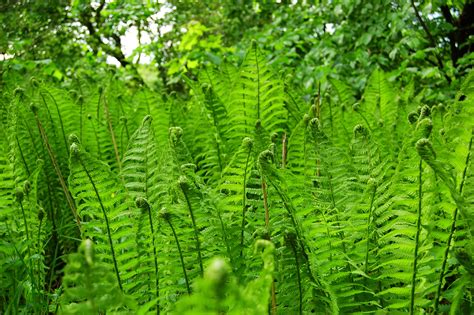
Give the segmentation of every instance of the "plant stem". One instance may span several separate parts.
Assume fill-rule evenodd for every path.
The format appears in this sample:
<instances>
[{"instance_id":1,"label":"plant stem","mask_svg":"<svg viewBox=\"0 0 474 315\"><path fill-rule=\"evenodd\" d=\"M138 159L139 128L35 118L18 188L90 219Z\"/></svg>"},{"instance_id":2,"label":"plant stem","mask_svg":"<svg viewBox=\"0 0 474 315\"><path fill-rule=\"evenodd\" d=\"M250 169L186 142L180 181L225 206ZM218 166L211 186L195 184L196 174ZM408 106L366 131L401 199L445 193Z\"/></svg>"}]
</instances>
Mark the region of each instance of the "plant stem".
<instances>
[{"instance_id":1,"label":"plant stem","mask_svg":"<svg viewBox=\"0 0 474 315\"><path fill-rule=\"evenodd\" d=\"M262 176L262 188L264 205L265 213L265 226L267 230L269 239L270 241L269 222L269 214L268 199L267 186L264 178ZM274 278L272 282L271 293L271 314L274 315L277 313L276 292L275 282Z\"/></svg>"},{"instance_id":2,"label":"plant stem","mask_svg":"<svg viewBox=\"0 0 474 315\"><path fill-rule=\"evenodd\" d=\"M68 205L72 212L77 224L79 228L81 227L79 218L74 201L66 184L64 178L62 174L56 158L51 147L46 134L39 118L36 111L34 113L35 117L40 134L43 141L46 147L49 156L53 165L55 171L59 180L60 184L66 198Z\"/></svg>"},{"instance_id":3,"label":"plant stem","mask_svg":"<svg viewBox=\"0 0 474 315\"><path fill-rule=\"evenodd\" d=\"M41 242L41 232L43 220L42 218L39 223L37 239L37 248L36 252L41 253L42 253ZM38 288L39 288L41 281L41 276L40 272L41 268L41 262L42 261L38 260L37 267L37 282ZM44 295L41 295L41 298L44 298Z\"/></svg>"},{"instance_id":4,"label":"plant stem","mask_svg":"<svg viewBox=\"0 0 474 315\"><path fill-rule=\"evenodd\" d=\"M366 242L366 246L365 265L365 274L367 274L368 270L369 251L370 239L370 226L372 215L372 210L376 192L376 186L373 187L369 209L367 220Z\"/></svg>"},{"instance_id":5,"label":"plant stem","mask_svg":"<svg viewBox=\"0 0 474 315\"><path fill-rule=\"evenodd\" d=\"M68 151L68 147L64 127L62 116L57 102L53 95L47 90L45 90L48 95L50 96L53 101L53 102L55 105L58 116L62 134L63 139L65 147L66 152ZM40 94L46 107L47 107L47 103L44 97L43 93L40 92Z\"/></svg>"},{"instance_id":6,"label":"plant stem","mask_svg":"<svg viewBox=\"0 0 474 315\"><path fill-rule=\"evenodd\" d=\"M83 140L83 121L83 102L82 97L79 104L80 109L79 122L80 133L79 134L79 139L82 144Z\"/></svg>"},{"instance_id":7,"label":"plant stem","mask_svg":"<svg viewBox=\"0 0 474 315\"><path fill-rule=\"evenodd\" d=\"M241 259L243 256L244 238L245 222L246 224L247 198L246 194L247 176L248 166L251 153L251 149L249 149L249 150L246 161L244 174L243 185L242 207L242 216L240 242L240 255Z\"/></svg>"},{"instance_id":8,"label":"plant stem","mask_svg":"<svg viewBox=\"0 0 474 315\"><path fill-rule=\"evenodd\" d=\"M256 44L254 44L254 49L256 65L257 77L257 119L258 121L260 118L260 69L258 57L258 48Z\"/></svg>"},{"instance_id":9,"label":"plant stem","mask_svg":"<svg viewBox=\"0 0 474 315\"><path fill-rule=\"evenodd\" d=\"M27 173L28 177L30 176L30 171L27 164L21 147L18 137L17 133L15 133L15 137L16 141L19 151L20 155L23 165L24 166Z\"/></svg>"},{"instance_id":10,"label":"plant stem","mask_svg":"<svg viewBox=\"0 0 474 315\"><path fill-rule=\"evenodd\" d=\"M185 277L185 281L188 294L191 294L191 290L190 288L189 281L186 270L184 261L183 254L181 248L180 243L175 230L172 224L171 219L165 221L169 222L168 223L172 231L177 247L179 254L184 277Z\"/></svg>"},{"instance_id":11,"label":"plant stem","mask_svg":"<svg viewBox=\"0 0 474 315\"><path fill-rule=\"evenodd\" d=\"M84 164L81 157L79 155L78 159L86 174L92 186L99 203L103 214L106 226L108 239L111 251L112 258L116 275L120 289L123 291L123 289L119 273L117 261L113 244L109 222L107 214L99 193L95 184L88 170Z\"/></svg>"},{"instance_id":12,"label":"plant stem","mask_svg":"<svg viewBox=\"0 0 474 315\"><path fill-rule=\"evenodd\" d=\"M148 216L150 227L152 238L153 252L154 258L155 278L155 282L156 296L158 300L159 301L160 294L159 293L159 274L157 257L157 253L155 240L155 236L152 217L151 212L151 208L147 207ZM156 305L157 309L157 314L159 315L160 313L160 305L158 301L158 304Z\"/></svg>"},{"instance_id":13,"label":"plant stem","mask_svg":"<svg viewBox=\"0 0 474 315\"><path fill-rule=\"evenodd\" d=\"M297 276L297 280L299 296L299 314L302 315L303 313L303 296L301 279L300 268L300 262L299 262L297 250L295 242L292 240L290 240L290 246L293 252L295 260L296 272Z\"/></svg>"},{"instance_id":14,"label":"plant stem","mask_svg":"<svg viewBox=\"0 0 474 315\"><path fill-rule=\"evenodd\" d=\"M284 169L286 168L287 152L287 136L286 131L284 134L283 132L282 143L282 160L281 165L282 169Z\"/></svg>"},{"instance_id":15,"label":"plant stem","mask_svg":"<svg viewBox=\"0 0 474 315\"><path fill-rule=\"evenodd\" d=\"M419 167L419 187L418 200L417 223L417 229L415 239L415 247L413 264L412 283L410 298L410 315L413 315L415 310L415 292L416 284L417 266L418 260L419 240L421 229L422 204L422 181L423 163L420 158Z\"/></svg>"},{"instance_id":16,"label":"plant stem","mask_svg":"<svg viewBox=\"0 0 474 315\"><path fill-rule=\"evenodd\" d=\"M25 212L22 201L18 201L20 206L24 223L26 236L27 242L27 244L28 256L31 257L30 240L29 234L28 225Z\"/></svg>"},{"instance_id":17,"label":"plant stem","mask_svg":"<svg viewBox=\"0 0 474 315\"><path fill-rule=\"evenodd\" d=\"M447 241L442 264L437 291L435 299L434 311L433 312L435 315L438 314L442 287L450 248L451 244L456 228L456 223L458 212L458 207L456 207L453 214L453 218L452 222L449 236ZM463 190L467 172L470 160L473 138L472 133L471 136L468 148L468 154L467 154L461 181L459 191L461 196L463 191Z\"/></svg>"},{"instance_id":18,"label":"plant stem","mask_svg":"<svg viewBox=\"0 0 474 315\"><path fill-rule=\"evenodd\" d=\"M100 157L102 156L101 145L99 136L97 131L96 126L91 117L91 124L93 129L97 144L97 156Z\"/></svg>"},{"instance_id":19,"label":"plant stem","mask_svg":"<svg viewBox=\"0 0 474 315\"><path fill-rule=\"evenodd\" d=\"M186 189L182 189L187 205L191 218L193 227L196 244L198 255L198 261L199 263L201 276L203 276L203 267L201 251L199 236L199 234L195 220L195 219L191 203L188 195Z\"/></svg>"},{"instance_id":20,"label":"plant stem","mask_svg":"<svg viewBox=\"0 0 474 315\"><path fill-rule=\"evenodd\" d=\"M104 103L104 108L108 127L111 137L112 142L117 163L120 173L122 169L122 168L120 156L117 144L116 138L111 119L107 100L105 98Z\"/></svg>"},{"instance_id":21,"label":"plant stem","mask_svg":"<svg viewBox=\"0 0 474 315\"><path fill-rule=\"evenodd\" d=\"M27 242L27 250L28 254L29 266L30 271L29 271L33 285L38 291L39 289L38 282L37 284L33 275L34 270L33 269L33 263L31 260L31 253L30 238L26 216L22 201L17 201L19 202L22 214L25 227L25 230Z\"/></svg>"},{"instance_id":22,"label":"plant stem","mask_svg":"<svg viewBox=\"0 0 474 315\"><path fill-rule=\"evenodd\" d=\"M262 186L263 198L265 214L265 226L269 231L269 214L268 199L267 186L265 181L262 177L261 188Z\"/></svg>"}]
</instances>

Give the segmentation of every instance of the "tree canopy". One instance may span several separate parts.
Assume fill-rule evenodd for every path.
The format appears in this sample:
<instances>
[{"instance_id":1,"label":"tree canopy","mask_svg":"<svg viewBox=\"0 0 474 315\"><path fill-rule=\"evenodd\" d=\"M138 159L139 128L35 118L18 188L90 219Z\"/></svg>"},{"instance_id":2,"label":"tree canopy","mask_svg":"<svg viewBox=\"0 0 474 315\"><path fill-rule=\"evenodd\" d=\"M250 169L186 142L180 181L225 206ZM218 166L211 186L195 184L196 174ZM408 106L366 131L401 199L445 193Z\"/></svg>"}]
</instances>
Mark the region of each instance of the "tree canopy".
<instances>
[{"instance_id":1,"label":"tree canopy","mask_svg":"<svg viewBox=\"0 0 474 315\"><path fill-rule=\"evenodd\" d=\"M474 4L470 1L318 1L314 3L310 1L197 1L63 1L59 0L37 1L8 1L1 5L1 25L0 53L19 65L47 63L46 70L62 78L86 64L103 66L110 57L138 79L142 76L135 73L143 60L139 56L148 55L147 72L158 74L160 86L164 87L179 82L181 74L195 75L199 65L208 63L217 65L228 59L237 62L252 41L256 41L261 48L268 52L268 60L282 69L288 69L295 82L312 91L329 76L350 77L351 84L360 91L366 83L367 75L377 66L391 73L393 80L406 79L407 72L418 79L437 86L445 86L455 79L463 76L472 64L474 26L473 21ZM124 35L131 30L135 33L139 42L132 54L124 55ZM2 62L2 73L7 65Z\"/></svg>"}]
</instances>

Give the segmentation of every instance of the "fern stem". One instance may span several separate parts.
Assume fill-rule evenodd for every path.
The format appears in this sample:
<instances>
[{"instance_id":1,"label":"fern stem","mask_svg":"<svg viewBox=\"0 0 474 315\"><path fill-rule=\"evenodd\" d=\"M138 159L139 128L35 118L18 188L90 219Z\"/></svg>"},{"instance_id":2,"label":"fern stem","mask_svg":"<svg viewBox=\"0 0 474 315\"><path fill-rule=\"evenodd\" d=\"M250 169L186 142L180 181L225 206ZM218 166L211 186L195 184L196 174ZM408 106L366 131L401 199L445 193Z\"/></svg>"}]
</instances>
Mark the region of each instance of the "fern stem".
<instances>
[{"instance_id":1,"label":"fern stem","mask_svg":"<svg viewBox=\"0 0 474 315\"><path fill-rule=\"evenodd\" d=\"M111 137L112 142L117 163L120 173L122 169L122 168L120 156L117 144L116 138L111 119L107 100L105 100L104 103L104 108L108 127Z\"/></svg>"},{"instance_id":2,"label":"fern stem","mask_svg":"<svg viewBox=\"0 0 474 315\"><path fill-rule=\"evenodd\" d=\"M188 294L191 294L191 290L190 287L186 269L184 261L183 254L181 248L180 243L173 225L172 226L171 218L170 218L166 220L168 223L172 231L177 247L179 254L184 277L185 277L185 281Z\"/></svg>"},{"instance_id":3,"label":"fern stem","mask_svg":"<svg viewBox=\"0 0 474 315\"><path fill-rule=\"evenodd\" d=\"M217 215L219 220L222 232L223 239L226 246L227 256L229 257L231 265L234 266L235 266L234 262L234 258L231 252L230 246L229 244L228 237L223 219L222 220L221 212L216 208Z\"/></svg>"},{"instance_id":4,"label":"fern stem","mask_svg":"<svg viewBox=\"0 0 474 315\"><path fill-rule=\"evenodd\" d=\"M66 198L68 205L72 212L77 224L80 229L80 221L74 201L66 184L64 178L62 174L56 158L48 140L48 138L46 134L39 118L36 110L35 109L34 114L40 134L44 144L45 144L46 148L54 169L59 180L62 189Z\"/></svg>"},{"instance_id":5,"label":"fern stem","mask_svg":"<svg viewBox=\"0 0 474 315\"><path fill-rule=\"evenodd\" d=\"M422 176L423 168L422 161L420 158L419 167L419 183L418 200L417 223L417 229L415 239L415 247L413 264L412 283L410 298L410 315L414 315L415 303L415 292L416 284L417 266L418 260L419 240L421 228L422 202L422 193L423 195L422 186Z\"/></svg>"},{"instance_id":6,"label":"fern stem","mask_svg":"<svg viewBox=\"0 0 474 315\"><path fill-rule=\"evenodd\" d=\"M41 232L43 220L43 218L40 218L37 237L37 251L35 252L42 253L41 242ZM41 281L41 276L40 272L41 266L41 262L42 261L38 260L37 267L38 272L37 273L37 282L39 288ZM44 295L40 297L44 298Z\"/></svg>"},{"instance_id":7,"label":"fern stem","mask_svg":"<svg viewBox=\"0 0 474 315\"><path fill-rule=\"evenodd\" d=\"M311 268L311 264L309 260L309 256L308 253L311 254L311 248L306 249L306 242L303 234L300 230L297 220L294 215L294 207L288 199L282 190L270 179L270 183L277 193L283 203L284 206L287 211L289 216L291 220L292 225L295 230L297 240L301 249L302 255L305 260L308 274L310 280L320 286L322 285L322 282L313 274L313 270Z\"/></svg>"},{"instance_id":8,"label":"fern stem","mask_svg":"<svg viewBox=\"0 0 474 315\"><path fill-rule=\"evenodd\" d=\"M200 273L202 277L203 275L203 266L202 259L200 242L199 237L199 233L195 220L194 214L190 200L186 189L182 189L186 202L191 218L194 232L194 238L195 238L198 255L198 260L200 268Z\"/></svg>"},{"instance_id":9,"label":"fern stem","mask_svg":"<svg viewBox=\"0 0 474 315\"><path fill-rule=\"evenodd\" d=\"M328 177L330 192L332 206L336 211L335 217L337 222L338 222L338 227L340 223L341 222L339 218L336 202L335 197L334 187L332 181L332 175L330 172ZM344 231L342 230L337 234L340 236L342 249L344 254L346 254L345 235ZM349 266L349 270L351 270L350 264ZM352 273L351 276L352 278Z\"/></svg>"},{"instance_id":10,"label":"fern stem","mask_svg":"<svg viewBox=\"0 0 474 315\"><path fill-rule=\"evenodd\" d=\"M300 264L297 251L296 246L293 239L291 239L290 242L290 246L294 255L297 279L298 288L299 296L299 314L302 315L303 313L303 295L301 279L300 268Z\"/></svg>"},{"instance_id":11,"label":"fern stem","mask_svg":"<svg viewBox=\"0 0 474 315\"><path fill-rule=\"evenodd\" d=\"M54 134L53 139L57 141L58 137L56 133L56 126L53 119L51 112L44 97L42 93L40 93L41 96L43 100L44 105L45 105L44 107L47 113L47 116L51 125L51 132ZM67 151L67 146L66 149Z\"/></svg>"},{"instance_id":12,"label":"fern stem","mask_svg":"<svg viewBox=\"0 0 474 315\"><path fill-rule=\"evenodd\" d=\"M160 294L159 293L159 273L157 257L157 253L156 246L154 229L150 206L148 204L147 210L151 233L152 238L153 252L154 258L155 278L155 282L156 296L158 300L159 301ZM157 314L159 315L160 313L160 305L158 301L158 304L156 305L157 309Z\"/></svg>"},{"instance_id":13,"label":"fern stem","mask_svg":"<svg viewBox=\"0 0 474 315\"><path fill-rule=\"evenodd\" d=\"M321 101L320 103L321 97L321 85L319 81L318 83L318 90L317 95L315 99L315 106L313 114L314 114L315 118L318 118L318 120L321 120L320 113L321 113L320 108L321 110Z\"/></svg>"},{"instance_id":14,"label":"fern stem","mask_svg":"<svg viewBox=\"0 0 474 315\"><path fill-rule=\"evenodd\" d=\"M358 113L365 122L367 126L367 128L370 129L368 130L372 132L372 128L371 128L369 123L366 117L358 110L356 112Z\"/></svg>"},{"instance_id":15,"label":"fern stem","mask_svg":"<svg viewBox=\"0 0 474 315\"><path fill-rule=\"evenodd\" d=\"M262 188L264 205L265 213L265 226L267 230L269 240L271 234L269 231L269 214L268 199L267 186L262 174L262 184L261 182ZM274 315L277 313L277 309L276 294L275 280L273 279L272 283L271 292L271 314Z\"/></svg>"},{"instance_id":16,"label":"fern stem","mask_svg":"<svg viewBox=\"0 0 474 315\"><path fill-rule=\"evenodd\" d=\"M272 315L276 315L277 313L276 293L276 291L275 278L274 280L274 277L272 281L271 294L271 300L272 304L271 309L271 313Z\"/></svg>"},{"instance_id":17,"label":"fern stem","mask_svg":"<svg viewBox=\"0 0 474 315\"><path fill-rule=\"evenodd\" d=\"M82 98L80 98L79 105L80 109L79 122L79 126L80 130L79 135L79 139L82 144L83 140L83 114L83 102Z\"/></svg>"},{"instance_id":18,"label":"fern stem","mask_svg":"<svg viewBox=\"0 0 474 315\"><path fill-rule=\"evenodd\" d=\"M28 177L30 176L30 171L26 162L21 146L18 138L17 133L15 133L15 137L19 151L21 159L27 173Z\"/></svg>"},{"instance_id":19,"label":"fern stem","mask_svg":"<svg viewBox=\"0 0 474 315\"><path fill-rule=\"evenodd\" d=\"M25 228L25 232L27 241L27 248L29 257L31 257L30 240L28 225L25 212L23 205L23 202L19 200L20 209L21 209L23 219Z\"/></svg>"},{"instance_id":20,"label":"fern stem","mask_svg":"<svg viewBox=\"0 0 474 315\"><path fill-rule=\"evenodd\" d=\"M96 114L97 121L100 121L100 105L102 97L103 92L103 88L101 87L99 87L99 96L97 104L96 113Z\"/></svg>"},{"instance_id":21,"label":"fern stem","mask_svg":"<svg viewBox=\"0 0 474 315\"><path fill-rule=\"evenodd\" d=\"M249 133L248 132L247 116L246 105L246 97L245 93L242 93L242 104L243 116L245 117L244 121L245 125L244 131L245 129L245 134ZM243 92L244 90L245 92L246 87L244 83L243 82L241 87Z\"/></svg>"},{"instance_id":22,"label":"fern stem","mask_svg":"<svg viewBox=\"0 0 474 315\"><path fill-rule=\"evenodd\" d=\"M286 168L287 152L287 136L286 132L283 133L282 142L282 158L281 165L282 169L284 169Z\"/></svg>"},{"instance_id":23,"label":"fern stem","mask_svg":"<svg viewBox=\"0 0 474 315\"><path fill-rule=\"evenodd\" d=\"M248 208L246 204L247 202L246 190L247 182L247 174L249 161L251 153L251 150L249 150L248 153L245 166L243 184L242 208L242 218L240 234L240 255L241 259L243 257L244 237L244 233L246 221L246 212Z\"/></svg>"},{"instance_id":24,"label":"fern stem","mask_svg":"<svg viewBox=\"0 0 474 315\"><path fill-rule=\"evenodd\" d=\"M329 261L332 261L333 257L333 249L332 240L329 228L329 224L323 209L322 208L321 214L324 224L324 225L326 228L326 235L328 240L329 252ZM333 268L330 268L329 271L331 275L333 272Z\"/></svg>"},{"instance_id":25,"label":"fern stem","mask_svg":"<svg viewBox=\"0 0 474 315\"><path fill-rule=\"evenodd\" d=\"M47 185L49 205L49 211L48 216L49 214L52 224L52 234L51 236L52 244L55 244L55 248L53 256L52 262L49 268L50 275L47 288L47 292L51 292L52 283L55 270L56 266L56 260L58 256L59 246L59 240L57 224L55 216L54 209L58 207L53 207L53 202L57 203L56 202L55 197L53 201L54 194L53 196L52 191L51 184L47 171L45 174ZM46 307L49 307L50 294L47 294L46 301Z\"/></svg>"},{"instance_id":26,"label":"fern stem","mask_svg":"<svg viewBox=\"0 0 474 315\"><path fill-rule=\"evenodd\" d=\"M50 271L50 275L48 283L48 292L51 292L52 290L52 285L54 277L56 266L56 262L58 257L59 247L59 241L57 235L58 235L56 230L53 236L53 238L56 238L54 254L53 253L53 258ZM46 305L49 306L49 305L51 294L47 294L47 300Z\"/></svg>"},{"instance_id":27,"label":"fern stem","mask_svg":"<svg viewBox=\"0 0 474 315\"><path fill-rule=\"evenodd\" d=\"M263 198L265 214L265 227L269 230L269 214L268 199L267 186L265 180L262 178L261 186L263 194ZM269 233L269 231L267 232Z\"/></svg>"},{"instance_id":28,"label":"fern stem","mask_svg":"<svg viewBox=\"0 0 474 315\"><path fill-rule=\"evenodd\" d=\"M66 152L68 151L68 146L65 133L63 121L61 113L59 109L59 107L56 100L52 94L49 91L45 90L51 98L52 99L54 104L55 104L56 110L57 111L60 125ZM40 93L45 104L47 106L46 100L45 99L43 95L43 93Z\"/></svg>"},{"instance_id":29,"label":"fern stem","mask_svg":"<svg viewBox=\"0 0 474 315\"><path fill-rule=\"evenodd\" d=\"M23 256L20 252L16 246L17 245L13 242L12 241L12 245L21 262L26 270L32 282L34 287L37 288L37 286L34 280L35 279L32 272L33 272L31 265L31 261L30 257L32 256L29 257L30 261L30 266L29 268L25 261ZM12 232L10 228L8 223L5 223L5 227L6 225L7 232L11 240L13 240L15 239L12 234ZM21 312L15 312L15 314L16 314Z\"/></svg>"},{"instance_id":30,"label":"fern stem","mask_svg":"<svg viewBox=\"0 0 474 315\"><path fill-rule=\"evenodd\" d=\"M440 273L436 296L435 298L434 313L436 315L439 311L439 305L441 294L442 287L448 258L452 240L454 236L456 228L456 224L458 212L458 207L456 207L453 214L453 218L450 231L446 245L445 251L444 253L442 265ZM459 191L461 196L462 195L468 167L469 165L472 147L473 139L472 133L471 136L468 148L468 154L467 154L461 181Z\"/></svg>"},{"instance_id":31,"label":"fern stem","mask_svg":"<svg viewBox=\"0 0 474 315\"><path fill-rule=\"evenodd\" d=\"M125 120L124 123L125 131L127 138L127 142L129 141L130 137L128 126L128 120Z\"/></svg>"},{"instance_id":32,"label":"fern stem","mask_svg":"<svg viewBox=\"0 0 474 315\"><path fill-rule=\"evenodd\" d=\"M153 250L154 259L155 275L156 297L159 301L160 294L159 293L159 272L156 247L155 236L150 204L146 201L146 207L148 214L149 223L152 236ZM148 187L149 183L149 171L148 164L149 148L149 144L150 138L148 137L146 138L145 153L145 163L144 161L145 169L145 196L149 195ZM160 305L158 301L157 308L157 314L161 313L160 312ZM127 141L130 139L128 133L128 128L127 131ZM127 120L124 120L125 128L127 125Z\"/></svg>"},{"instance_id":33,"label":"fern stem","mask_svg":"<svg viewBox=\"0 0 474 315\"><path fill-rule=\"evenodd\" d=\"M341 221L339 218L336 202L335 197L334 187L332 181L332 175L330 172L328 178L329 179L329 183L331 200L333 208L336 211L335 218L338 223L338 227L340 227L340 223ZM345 241L346 239L345 234L343 229L341 229L341 230L338 234L340 238L341 242L342 249L345 256L347 252ZM347 267L349 271L349 278L351 283L355 283L354 280L352 272L352 266L351 266L348 261L347 266ZM360 304L359 306L359 310L361 310Z\"/></svg>"},{"instance_id":34,"label":"fern stem","mask_svg":"<svg viewBox=\"0 0 474 315\"><path fill-rule=\"evenodd\" d=\"M78 159L88 178L92 186L101 208L104 218L106 226L108 239L111 251L112 258L116 275L120 289L123 291L123 289L119 273L117 261L113 244L110 227L108 217L106 211L99 193L95 184L88 170L84 164L81 157L79 155Z\"/></svg>"},{"instance_id":35,"label":"fern stem","mask_svg":"<svg viewBox=\"0 0 474 315\"><path fill-rule=\"evenodd\" d=\"M372 217L372 210L374 202L376 191L376 186L373 187L369 209L367 220L366 240L366 246L365 265L365 274L367 274L368 270L369 251L370 239L370 225Z\"/></svg>"},{"instance_id":36,"label":"fern stem","mask_svg":"<svg viewBox=\"0 0 474 315\"><path fill-rule=\"evenodd\" d=\"M120 147L123 148L124 146L124 128L122 127L120 134ZM121 160L123 160L123 159L125 152L122 152L121 157L120 156Z\"/></svg>"},{"instance_id":37,"label":"fern stem","mask_svg":"<svg viewBox=\"0 0 474 315\"><path fill-rule=\"evenodd\" d=\"M39 151L34 140L35 140L36 137L34 136L29 123L28 122L24 117L23 119L25 127L28 132L29 136L31 140L31 146L32 146L37 158L41 157L40 156ZM45 156L44 151L44 147L43 149L42 155L43 157Z\"/></svg>"},{"instance_id":38,"label":"fern stem","mask_svg":"<svg viewBox=\"0 0 474 315\"><path fill-rule=\"evenodd\" d=\"M256 65L257 77L257 120L261 119L260 118L260 68L258 58L258 49L256 44L254 44L255 54Z\"/></svg>"},{"instance_id":39,"label":"fern stem","mask_svg":"<svg viewBox=\"0 0 474 315\"><path fill-rule=\"evenodd\" d=\"M45 172L45 177L46 177L48 193L49 209L50 209L49 214L52 224L52 229L56 234L57 236L57 225L54 211L53 202L53 197L52 190L48 174L49 173Z\"/></svg>"},{"instance_id":40,"label":"fern stem","mask_svg":"<svg viewBox=\"0 0 474 315\"><path fill-rule=\"evenodd\" d=\"M97 144L97 155L98 157L102 156L101 151L100 140L97 131L96 127L92 119L92 117L90 117L90 120L95 137Z\"/></svg>"},{"instance_id":41,"label":"fern stem","mask_svg":"<svg viewBox=\"0 0 474 315\"><path fill-rule=\"evenodd\" d=\"M217 122L218 120L216 113L215 108L213 104L210 105L211 110L214 128L215 128L217 136L216 139L216 146L218 162L219 167L219 171L222 172L223 168L223 164L221 154L222 156L220 144L221 135L219 127Z\"/></svg>"}]
</instances>

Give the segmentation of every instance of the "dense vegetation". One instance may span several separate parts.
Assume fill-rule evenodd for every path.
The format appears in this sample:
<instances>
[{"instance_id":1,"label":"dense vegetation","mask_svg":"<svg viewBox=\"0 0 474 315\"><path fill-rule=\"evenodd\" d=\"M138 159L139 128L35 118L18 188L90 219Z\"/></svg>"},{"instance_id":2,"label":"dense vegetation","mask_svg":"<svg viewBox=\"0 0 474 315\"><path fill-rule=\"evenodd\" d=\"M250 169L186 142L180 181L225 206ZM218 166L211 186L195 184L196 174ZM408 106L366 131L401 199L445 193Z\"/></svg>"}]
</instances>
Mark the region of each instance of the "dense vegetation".
<instances>
[{"instance_id":1,"label":"dense vegetation","mask_svg":"<svg viewBox=\"0 0 474 315\"><path fill-rule=\"evenodd\" d=\"M205 5L179 1L135 5L131 2L75 1L46 6L40 0L1 4L4 37L0 41L0 88L0 313L11 314L160 314L421 314L470 314L474 312L474 171L472 162L474 126L474 95L472 2L455 1L449 4L428 1L424 4L401 1L322 1L316 5L233 1ZM126 57L120 48L124 20L144 31L152 29L150 20L160 8L174 8L155 24L173 26L172 30ZM146 65L138 63L142 52L152 52L154 61ZM106 64L106 56L112 56L122 65L118 68ZM15 18L25 21L16 33Z\"/></svg>"}]
</instances>

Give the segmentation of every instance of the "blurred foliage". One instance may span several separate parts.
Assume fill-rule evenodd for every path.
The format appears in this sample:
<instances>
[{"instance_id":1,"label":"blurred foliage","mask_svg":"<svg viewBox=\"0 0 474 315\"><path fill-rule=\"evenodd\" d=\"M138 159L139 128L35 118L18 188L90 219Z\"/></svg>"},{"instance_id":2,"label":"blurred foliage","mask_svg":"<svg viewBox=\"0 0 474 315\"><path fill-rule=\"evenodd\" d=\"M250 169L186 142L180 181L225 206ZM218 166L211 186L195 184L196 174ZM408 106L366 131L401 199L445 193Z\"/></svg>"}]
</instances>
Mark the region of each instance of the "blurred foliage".
<instances>
[{"instance_id":1,"label":"blurred foliage","mask_svg":"<svg viewBox=\"0 0 474 315\"><path fill-rule=\"evenodd\" d=\"M185 92L180 80L181 74L196 75L195 70L199 65L208 63L218 65L225 59L238 64L242 59L246 48L253 39L268 53L269 61L277 66L310 96L315 94L320 84L325 85L329 76L338 79L344 78L360 93L365 85L369 74L378 66L389 74L390 81L402 81L406 83L416 78L428 100L435 102L442 99L451 82L462 76L473 66L474 4L470 0L444 1L364 1L360 0L282 1L278 3L271 1L100 1L78 0L18 1L8 0L0 4L1 20L0 54L14 58L7 63L2 62L2 71L11 66L29 71L38 66L47 75L61 80L90 65L92 72L99 66L104 67L107 60L114 59L140 83L144 80L136 71L143 53L151 57L148 73L153 70L161 80L157 86L164 85L168 91ZM124 37L131 28L137 33L139 45L129 57L124 55Z\"/></svg>"}]
</instances>

